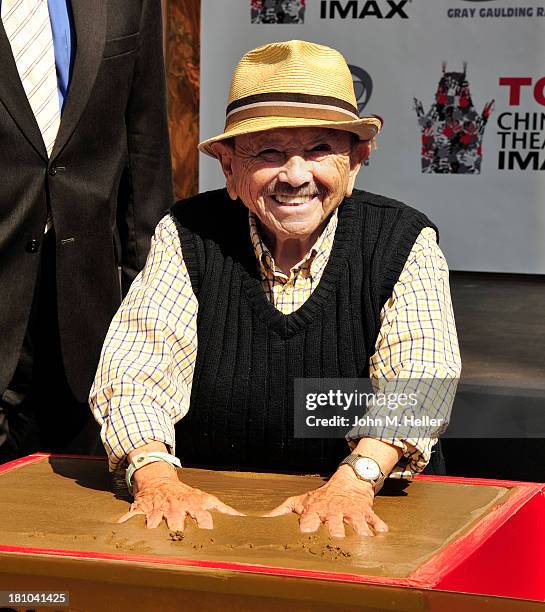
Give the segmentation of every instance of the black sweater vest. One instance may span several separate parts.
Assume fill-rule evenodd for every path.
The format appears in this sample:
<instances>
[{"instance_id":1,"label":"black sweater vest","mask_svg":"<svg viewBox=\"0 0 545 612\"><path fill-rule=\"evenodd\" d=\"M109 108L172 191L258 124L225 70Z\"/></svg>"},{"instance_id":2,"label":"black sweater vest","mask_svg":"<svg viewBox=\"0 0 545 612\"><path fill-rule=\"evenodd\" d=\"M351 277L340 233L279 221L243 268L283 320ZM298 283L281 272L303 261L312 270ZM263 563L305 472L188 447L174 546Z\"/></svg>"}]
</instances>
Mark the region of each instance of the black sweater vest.
<instances>
[{"instance_id":1,"label":"black sweater vest","mask_svg":"<svg viewBox=\"0 0 545 612\"><path fill-rule=\"evenodd\" d=\"M425 215L399 202L358 190L341 204L332 252L319 284L304 305L290 315L281 314L268 300L263 290L248 228L248 211L240 201L230 201L225 190L216 190L178 203L170 210L179 231L184 259L199 303L198 322L198 348L189 412L176 427L177 451L184 464L221 468L284 471L324 472L331 471L348 452L345 440L294 439L293 380L298 377L329 378L367 377L369 360L373 353L380 326L379 312L391 294L417 236L425 226L434 227Z\"/></svg>"}]
</instances>

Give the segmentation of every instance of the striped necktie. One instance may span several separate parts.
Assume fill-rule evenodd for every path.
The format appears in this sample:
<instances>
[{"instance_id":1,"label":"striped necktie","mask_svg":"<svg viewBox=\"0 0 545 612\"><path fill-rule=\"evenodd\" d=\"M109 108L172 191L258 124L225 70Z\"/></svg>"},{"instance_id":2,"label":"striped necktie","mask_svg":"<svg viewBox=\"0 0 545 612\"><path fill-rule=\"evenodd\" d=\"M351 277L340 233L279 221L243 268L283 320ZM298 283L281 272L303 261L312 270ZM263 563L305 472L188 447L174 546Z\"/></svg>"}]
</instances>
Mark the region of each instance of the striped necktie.
<instances>
[{"instance_id":1,"label":"striped necktie","mask_svg":"<svg viewBox=\"0 0 545 612\"><path fill-rule=\"evenodd\" d=\"M1 0L1 16L23 86L41 132L48 156L51 154L60 123L60 110L52 31L47 0Z\"/></svg>"}]
</instances>

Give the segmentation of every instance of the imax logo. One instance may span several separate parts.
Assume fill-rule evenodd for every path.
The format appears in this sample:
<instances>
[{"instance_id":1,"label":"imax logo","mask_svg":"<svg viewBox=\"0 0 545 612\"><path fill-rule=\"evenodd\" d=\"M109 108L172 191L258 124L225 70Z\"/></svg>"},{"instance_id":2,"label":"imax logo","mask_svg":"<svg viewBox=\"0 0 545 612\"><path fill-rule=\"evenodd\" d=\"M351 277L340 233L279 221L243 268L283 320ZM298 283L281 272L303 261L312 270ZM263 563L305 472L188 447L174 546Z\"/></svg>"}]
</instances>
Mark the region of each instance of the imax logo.
<instances>
[{"instance_id":1,"label":"imax logo","mask_svg":"<svg viewBox=\"0 0 545 612\"><path fill-rule=\"evenodd\" d=\"M368 0L364 2L356 0L321 0L320 7L320 15L321 19L362 19L370 17L374 17L380 19L390 19L394 17L398 17L404 19L409 19L404 7L409 3L409 0L386 0L380 2L376 0Z\"/></svg>"}]
</instances>

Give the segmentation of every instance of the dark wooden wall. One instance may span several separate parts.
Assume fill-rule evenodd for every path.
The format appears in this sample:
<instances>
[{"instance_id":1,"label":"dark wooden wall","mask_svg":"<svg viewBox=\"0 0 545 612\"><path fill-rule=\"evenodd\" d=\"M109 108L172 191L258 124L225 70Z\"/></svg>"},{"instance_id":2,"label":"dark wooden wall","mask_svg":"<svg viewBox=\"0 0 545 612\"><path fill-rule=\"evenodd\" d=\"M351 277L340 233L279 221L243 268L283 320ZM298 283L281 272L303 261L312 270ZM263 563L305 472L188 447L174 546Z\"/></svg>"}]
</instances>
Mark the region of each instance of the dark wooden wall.
<instances>
[{"instance_id":1,"label":"dark wooden wall","mask_svg":"<svg viewBox=\"0 0 545 612\"><path fill-rule=\"evenodd\" d=\"M168 93L169 122L175 194L178 199L198 193L198 155L197 146L199 139L199 86L200 64L200 0L162 0L165 30L165 58Z\"/></svg>"}]
</instances>

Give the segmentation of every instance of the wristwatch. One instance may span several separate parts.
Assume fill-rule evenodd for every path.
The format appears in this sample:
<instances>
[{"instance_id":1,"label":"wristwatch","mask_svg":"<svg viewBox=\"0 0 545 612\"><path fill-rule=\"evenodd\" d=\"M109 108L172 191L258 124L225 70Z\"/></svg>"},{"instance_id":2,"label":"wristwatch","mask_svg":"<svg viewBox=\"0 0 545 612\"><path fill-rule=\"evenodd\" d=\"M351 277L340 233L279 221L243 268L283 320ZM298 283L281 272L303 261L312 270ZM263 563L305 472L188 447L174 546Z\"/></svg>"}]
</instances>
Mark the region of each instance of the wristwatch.
<instances>
[{"instance_id":1,"label":"wristwatch","mask_svg":"<svg viewBox=\"0 0 545 612\"><path fill-rule=\"evenodd\" d=\"M360 455L356 453L352 453L343 460L338 466L346 464L351 466L354 472L359 479L370 483L373 487L374 493L377 494L384 484L385 476L382 472L379 465L374 459Z\"/></svg>"}]
</instances>

